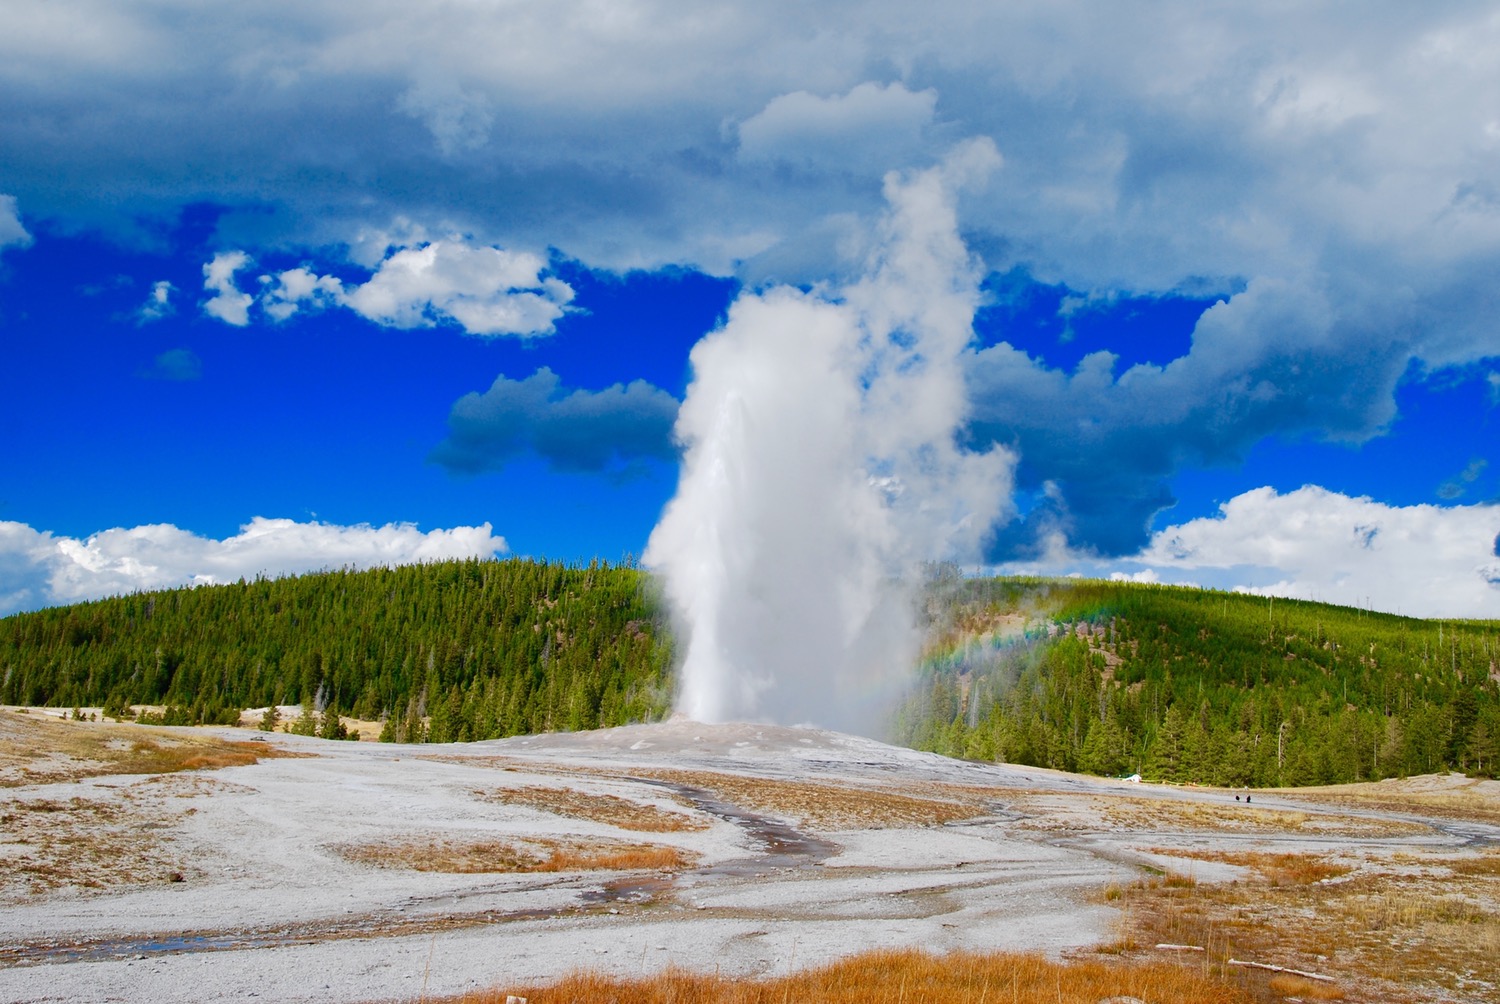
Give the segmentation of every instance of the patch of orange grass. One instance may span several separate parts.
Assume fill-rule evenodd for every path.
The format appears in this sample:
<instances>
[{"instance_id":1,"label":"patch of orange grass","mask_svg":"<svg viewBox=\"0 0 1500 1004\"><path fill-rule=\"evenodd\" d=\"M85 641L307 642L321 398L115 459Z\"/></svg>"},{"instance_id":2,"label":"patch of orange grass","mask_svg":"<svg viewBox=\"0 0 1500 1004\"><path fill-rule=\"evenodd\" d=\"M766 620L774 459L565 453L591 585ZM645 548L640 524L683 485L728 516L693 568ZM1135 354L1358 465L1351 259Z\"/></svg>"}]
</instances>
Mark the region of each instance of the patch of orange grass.
<instances>
[{"instance_id":1,"label":"patch of orange grass","mask_svg":"<svg viewBox=\"0 0 1500 1004\"><path fill-rule=\"evenodd\" d=\"M1312 980L1292 974L1279 974L1271 978L1268 985L1272 991L1285 997L1291 997L1303 1000L1317 1000L1324 1001L1345 999L1345 993L1335 985Z\"/></svg>"},{"instance_id":2,"label":"patch of orange grass","mask_svg":"<svg viewBox=\"0 0 1500 1004\"><path fill-rule=\"evenodd\" d=\"M617 1004L778 1004L866 1004L873 1001L962 1001L974 1004L1043 1001L1064 1004L1095 1004L1112 996L1131 996L1157 1004L1253 1004L1249 992L1225 978L1202 972L1202 967L1160 962L1123 964L1092 960L1056 963L1037 955L960 953L941 956L913 950L867 952L826 966L779 977L755 980L695 974L675 969L653 976L631 979L579 972L550 985L500 988L446 999L446 1004L504 1004L508 995L523 996L532 1004L570 1004L574 1002L611 1002Z\"/></svg>"},{"instance_id":3,"label":"patch of orange grass","mask_svg":"<svg viewBox=\"0 0 1500 1004\"><path fill-rule=\"evenodd\" d=\"M1211 851L1167 848L1152 848L1154 853L1198 860L1219 862L1253 869L1274 885L1306 885L1347 874L1354 870L1349 866L1330 863L1315 855L1287 853Z\"/></svg>"},{"instance_id":4,"label":"patch of orange grass","mask_svg":"<svg viewBox=\"0 0 1500 1004\"><path fill-rule=\"evenodd\" d=\"M871 787L769 779L717 772L658 770L641 772L642 776L711 791L724 800L754 811L802 820L806 825L827 829L876 829L915 826L935 826L983 815L988 811L978 798L926 798L900 794Z\"/></svg>"},{"instance_id":5,"label":"patch of orange grass","mask_svg":"<svg viewBox=\"0 0 1500 1004\"><path fill-rule=\"evenodd\" d=\"M483 840L424 839L382 843L337 846L336 850L351 860L380 867L443 873L524 873L578 871L676 870L690 865L697 858L675 847L651 844L631 844L613 841L567 841L548 838L532 837L511 841Z\"/></svg>"},{"instance_id":6,"label":"patch of orange grass","mask_svg":"<svg viewBox=\"0 0 1500 1004\"><path fill-rule=\"evenodd\" d=\"M575 849L563 847L553 849L545 860L533 870L541 872L550 872L584 870L677 870L688 864L687 854L677 848L658 845L629 845L618 849L602 848Z\"/></svg>"},{"instance_id":7,"label":"patch of orange grass","mask_svg":"<svg viewBox=\"0 0 1500 1004\"><path fill-rule=\"evenodd\" d=\"M281 749L267 742L227 740L190 730L115 724L64 721L50 716L8 714L0 715L0 787L20 787L61 782L106 775L158 774L249 765L263 758L305 755Z\"/></svg>"},{"instance_id":8,"label":"patch of orange grass","mask_svg":"<svg viewBox=\"0 0 1500 1004\"><path fill-rule=\"evenodd\" d=\"M636 832L669 832L698 831L708 828L708 823L679 812L665 811L654 806L609 795L587 793L564 787L529 786L480 793L483 797L495 799L509 804L519 804L555 814L593 821Z\"/></svg>"}]
</instances>

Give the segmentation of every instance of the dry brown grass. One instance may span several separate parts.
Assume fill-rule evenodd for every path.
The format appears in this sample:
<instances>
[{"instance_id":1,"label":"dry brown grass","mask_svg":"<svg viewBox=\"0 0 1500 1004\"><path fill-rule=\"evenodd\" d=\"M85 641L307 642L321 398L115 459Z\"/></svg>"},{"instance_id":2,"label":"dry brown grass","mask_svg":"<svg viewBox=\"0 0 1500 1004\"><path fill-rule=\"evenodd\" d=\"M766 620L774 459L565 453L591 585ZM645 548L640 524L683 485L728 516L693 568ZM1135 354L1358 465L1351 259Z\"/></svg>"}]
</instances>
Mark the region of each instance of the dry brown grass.
<instances>
[{"instance_id":1,"label":"dry brown grass","mask_svg":"<svg viewBox=\"0 0 1500 1004\"><path fill-rule=\"evenodd\" d=\"M1151 849L1151 853L1197 860L1219 862L1253 869L1272 885L1305 885L1349 874L1353 870L1352 866L1329 862L1319 855L1249 851L1232 852L1157 847Z\"/></svg>"},{"instance_id":2,"label":"dry brown grass","mask_svg":"<svg viewBox=\"0 0 1500 1004\"><path fill-rule=\"evenodd\" d=\"M1131 996L1157 1004L1252 1004L1255 998L1230 978L1205 972L1201 968L1157 961L1123 964L1095 960L1055 963L1036 955L958 953L942 956L911 950L867 952L826 966L776 978L738 979L670 970L658 975L633 979L578 972L550 985L501 988L444 999L447 1004L504 1004L508 995L523 996L532 1004L572 1004L578 1002L621 1004L859 1004L880 1001L903 1004L931 1001L962 1001L971 1004L1007 1004L1044 1001L1060 1004L1095 1004L1114 996Z\"/></svg>"},{"instance_id":3,"label":"dry brown grass","mask_svg":"<svg viewBox=\"0 0 1500 1004\"><path fill-rule=\"evenodd\" d=\"M64 887L101 891L115 886L166 883L186 869L175 852L172 830L178 811L156 806L137 806L131 802L107 800L90 796L65 799L8 797L0 807L0 898L11 900L38 895Z\"/></svg>"},{"instance_id":4,"label":"dry brown grass","mask_svg":"<svg viewBox=\"0 0 1500 1004\"><path fill-rule=\"evenodd\" d=\"M528 786L524 787L475 792L482 797L510 804L522 805L559 815L601 823L636 832L675 832L700 831L708 828L708 823L685 813L664 810L655 806L609 795L580 792L571 788Z\"/></svg>"},{"instance_id":5,"label":"dry brown grass","mask_svg":"<svg viewBox=\"0 0 1500 1004\"><path fill-rule=\"evenodd\" d=\"M1482 852L1479 857L1453 860L1447 865L1455 874L1465 876L1500 878L1500 847L1491 847Z\"/></svg>"},{"instance_id":6,"label":"dry brown grass","mask_svg":"<svg viewBox=\"0 0 1500 1004\"><path fill-rule=\"evenodd\" d=\"M1347 804L1398 812L1420 811L1427 815L1500 824L1500 780L1466 778L1459 775L1426 775L1420 777L1307 789L1292 789L1285 793L1294 796L1314 795Z\"/></svg>"},{"instance_id":7,"label":"dry brown grass","mask_svg":"<svg viewBox=\"0 0 1500 1004\"><path fill-rule=\"evenodd\" d=\"M0 711L0 838L0 900L34 896L65 887L88 890L182 880L194 870L178 853L173 832L180 817L194 810L177 808L176 798L203 794L212 780L186 782L186 773L253 764L260 758L287 755L266 743L229 741L184 730L62 720L48 715ZM151 775L145 781L124 786L74 788L71 783L109 775ZM181 777L184 783L151 784Z\"/></svg>"},{"instance_id":8,"label":"dry brown grass","mask_svg":"<svg viewBox=\"0 0 1500 1004\"><path fill-rule=\"evenodd\" d=\"M1277 974L1270 979L1268 985L1270 990L1284 997L1306 1000L1344 1000L1346 996L1343 990L1337 986L1317 981L1293 974Z\"/></svg>"},{"instance_id":9,"label":"dry brown grass","mask_svg":"<svg viewBox=\"0 0 1500 1004\"><path fill-rule=\"evenodd\" d=\"M1183 888L1153 877L1123 889L1115 904L1122 909L1123 932L1110 951L1129 952L1163 943L1200 946L1209 960L1251 960L1337 976L1339 986L1357 986L1359 999L1374 1002L1450 1001L1456 993L1460 999L1500 999L1500 975L1493 960L1500 957L1500 885L1486 867L1466 876L1459 869L1489 862L1490 856L1426 860L1424 868L1407 864L1390 871L1368 861L1355 872L1343 871L1319 857L1248 852L1243 854L1192 854L1187 856L1247 865L1258 874L1254 880ZM1323 882L1331 868L1336 870L1339 882Z\"/></svg>"},{"instance_id":10,"label":"dry brown grass","mask_svg":"<svg viewBox=\"0 0 1500 1004\"><path fill-rule=\"evenodd\" d=\"M878 829L917 826L934 826L984 815L988 811L978 798L922 798L866 787L768 779L705 771L658 771L643 772L639 775L712 792L722 800L756 812L798 820L805 825L826 830Z\"/></svg>"},{"instance_id":11,"label":"dry brown grass","mask_svg":"<svg viewBox=\"0 0 1500 1004\"><path fill-rule=\"evenodd\" d=\"M189 770L205 770L253 764L262 758L301 755L283 751L268 743L225 740L211 735L196 735L186 730L127 725L65 721L44 715L0 712L0 787L17 787L57 783L98 776L132 774L158 774Z\"/></svg>"},{"instance_id":12,"label":"dry brown grass","mask_svg":"<svg viewBox=\"0 0 1500 1004\"><path fill-rule=\"evenodd\" d=\"M499 840L436 838L340 846L334 849L350 860L378 867L442 873L524 873L578 871L678 870L694 864L695 856L671 846L610 841L531 837Z\"/></svg>"},{"instance_id":13,"label":"dry brown grass","mask_svg":"<svg viewBox=\"0 0 1500 1004\"><path fill-rule=\"evenodd\" d=\"M1300 834L1362 838L1426 835L1433 832L1430 827L1414 821L1377 819L1348 815L1247 806L1229 800L1207 801L1125 795L1026 793L1005 798L1008 805L1032 817L1021 824L1024 828L1051 831L1097 831L1102 825L1110 829L1151 832L1190 832L1256 834Z\"/></svg>"}]
</instances>

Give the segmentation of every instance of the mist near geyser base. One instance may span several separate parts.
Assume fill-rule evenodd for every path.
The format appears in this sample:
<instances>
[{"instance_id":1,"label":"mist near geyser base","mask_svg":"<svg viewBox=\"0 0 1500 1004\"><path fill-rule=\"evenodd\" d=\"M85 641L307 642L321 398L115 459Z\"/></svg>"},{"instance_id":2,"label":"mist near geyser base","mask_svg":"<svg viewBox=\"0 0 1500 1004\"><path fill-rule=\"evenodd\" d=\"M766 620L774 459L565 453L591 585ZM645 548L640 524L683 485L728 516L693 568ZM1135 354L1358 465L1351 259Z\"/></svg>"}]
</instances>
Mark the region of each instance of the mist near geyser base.
<instances>
[{"instance_id":1,"label":"mist near geyser base","mask_svg":"<svg viewBox=\"0 0 1500 1004\"><path fill-rule=\"evenodd\" d=\"M875 734L914 668L920 644L915 603L921 564L934 560L970 561L1010 502L1014 457L1000 448L981 453L960 449L955 438L968 413L960 361L971 341L981 273L958 235L955 199L963 185L981 183L1000 162L992 144L982 140L961 145L937 168L885 179L886 212L875 229L862 278L842 287L809 292L783 286L741 294L721 327L703 338L690 354L693 377L674 430L685 451L677 492L650 538L643 562L661 576L680 639L677 711L702 722L769 721Z\"/></svg>"}]
</instances>

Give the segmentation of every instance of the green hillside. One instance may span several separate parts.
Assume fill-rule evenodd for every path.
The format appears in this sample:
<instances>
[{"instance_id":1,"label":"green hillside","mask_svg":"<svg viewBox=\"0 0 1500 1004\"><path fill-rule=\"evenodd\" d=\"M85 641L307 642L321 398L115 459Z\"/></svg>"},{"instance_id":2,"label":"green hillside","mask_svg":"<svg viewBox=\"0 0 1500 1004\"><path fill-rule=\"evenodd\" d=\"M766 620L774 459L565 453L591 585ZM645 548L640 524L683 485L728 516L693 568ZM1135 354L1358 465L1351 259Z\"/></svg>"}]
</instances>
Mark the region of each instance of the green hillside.
<instances>
[{"instance_id":1,"label":"green hillside","mask_svg":"<svg viewBox=\"0 0 1500 1004\"><path fill-rule=\"evenodd\" d=\"M102 705L114 711L132 704L170 705L169 722L234 722L241 708L309 702L361 719L388 718L391 738L458 741L549 730L591 728L662 717L669 703L670 639L636 569L596 565L581 568L523 560L446 562L357 572L344 571L198 588L142 593L0 619L0 703L59 706Z\"/></svg>"},{"instance_id":2,"label":"green hillside","mask_svg":"<svg viewBox=\"0 0 1500 1004\"><path fill-rule=\"evenodd\" d=\"M930 639L919 689L895 718L896 741L944 753L1102 774L1142 773L1148 779L1253 786L1337 783L1454 769L1494 775L1500 751L1500 622L1420 620L1327 605L1183 588L1082 580L964 579L950 575L933 581L927 600Z\"/></svg>"},{"instance_id":3,"label":"green hillside","mask_svg":"<svg viewBox=\"0 0 1500 1004\"><path fill-rule=\"evenodd\" d=\"M1181 588L1084 580L966 579L951 572L933 577L923 600L929 640L916 689L893 716L890 739L952 755L1166 780L1254 786L1342 782L1454 769L1493 775L1500 760L1500 622L1430 622L1326 605ZM646 576L634 568L508 560L451 562L151 592L0 619L0 703L78 706L168 705L167 722L233 722L242 708L303 702L362 719L385 719L387 739L457 741L660 719L670 707L671 638Z\"/></svg>"}]
</instances>

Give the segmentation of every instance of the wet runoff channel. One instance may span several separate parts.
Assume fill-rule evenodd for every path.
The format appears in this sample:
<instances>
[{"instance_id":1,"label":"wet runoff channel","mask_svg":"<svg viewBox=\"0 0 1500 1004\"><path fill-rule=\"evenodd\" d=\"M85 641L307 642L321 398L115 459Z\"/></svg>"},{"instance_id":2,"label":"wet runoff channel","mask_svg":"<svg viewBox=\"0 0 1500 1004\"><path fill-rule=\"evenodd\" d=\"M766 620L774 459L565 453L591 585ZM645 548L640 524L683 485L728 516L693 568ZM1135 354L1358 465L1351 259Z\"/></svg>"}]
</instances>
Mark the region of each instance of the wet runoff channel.
<instances>
[{"instance_id":1,"label":"wet runoff channel","mask_svg":"<svg viewBox=\"0 0 1500 1004\"><path fill-rule=\"evenodd\" d=\"M171 955L302 945L345 937L388 937L479 926L506 921L542 920L579 913L579 906L548 909L479 912L425 918L409 915L393 921L345 919L258 931L174 933L147 937L23 942L0 947L0 967L134 959L139 960ZM720 800L707 790L654 779L628 778L633 781L672 791L700 810L735 825L751 839L758 853L685 872L624 876L583 892L579 898L586 913L616 904L638 906L654 902L680 885L720 879L750 878L818 864L840 851L838 844L806 834L786 824Z\"/></svg>"},{"instance_id":2,"label":"wet runoff channel","mask_svg":"<svg viewBox=\"0 0 1500 1004\"><path fill-rule=\"evenodd\" d=\"M593 904L625 903L639 904L651 901L679 884L693 884L703 879L760 877L769 873L819 864L839 851L837 844L801 832L782 822L759 815L718 799L705 789L652 779L629 778L634 781L666 789L689 801L700 810L735 824L759 846L758 854L676 874L628 877L607 883L601 888L584 894L583 901Z\"/></svg>"}]
</instances>

